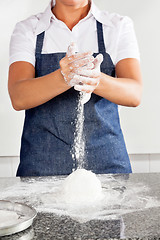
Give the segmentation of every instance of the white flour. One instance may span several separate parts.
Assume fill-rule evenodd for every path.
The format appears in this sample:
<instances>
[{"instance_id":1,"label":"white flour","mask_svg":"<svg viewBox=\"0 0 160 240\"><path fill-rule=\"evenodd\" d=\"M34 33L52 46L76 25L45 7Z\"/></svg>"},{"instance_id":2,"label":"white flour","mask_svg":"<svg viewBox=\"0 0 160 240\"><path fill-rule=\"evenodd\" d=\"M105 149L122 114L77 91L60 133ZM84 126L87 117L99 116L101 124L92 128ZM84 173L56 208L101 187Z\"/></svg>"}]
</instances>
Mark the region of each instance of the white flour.
<instances>
[{"instance_id":1,"label":"white flour","mask_svg":"<svg viewBox=\"0 0 160 240\"><path fill-rule=\"evenodd\" d=\"M16 212L4 210L0 210L0 228L2 228L8 226L6 227L16 224L19 218L19 216Z\"/></svg>"},{"instance_id":2,"label":"white flour","mask_svg":"<svg viewBox=\"0 0 160 240\"><path fill-rule=\"evenodd\" d=\"M84 167L85 153L85 139L83 131L84 123L84 104L82 104L83 95L84 94L80 92L78 104L77 113L76 125L75 130L74 137L74 141L71 152L72 154L72 158L75 165L73 170L75 170L77 168L82 168Z\"/></svg>"},{"instance_id":3,"label":"white flour","mask_svg":"<svg viewBox=\"0 0 160 240\"><path fill-rule=\"evenodd\" d=\"M96 201L101 200L103 197L101 183L99 179L97 178L95 174L90 171L88 171L84 169L78 169L75 171L66 178L62 186L62 192L64 197L64 201L67 203L80 204L92 203Z\"/></svg>"},{"instance_id":4,"label":"white flour","mask_svg":"<svg viewBox=\"0 0 160 240\"><path fill-rule=\"evenodd\" d=\"M116 219L124 214L141 211L145 211L145 209L156 207L160 207L160 202L155 196L152 192L150 196L150 189L142 183L128 182L122 179L117 180L113 177L109 175L97 175L98 179L101 181L102 187L102 191L104 196L102 200L95 201L94 203L76 204L70 204L65 202L63 195L62 188L65 178L55 177L48 178L44 178L29 179L25 182L21 181L10 187L6 187L5 189L0 191L0 198L6 200L25 203L32 206L39 212L43 212L54 213L60 215L65 215L82 222L88 221L92 219L99 219L103 220L108 219Z\"/></svg>"}]
</instances>

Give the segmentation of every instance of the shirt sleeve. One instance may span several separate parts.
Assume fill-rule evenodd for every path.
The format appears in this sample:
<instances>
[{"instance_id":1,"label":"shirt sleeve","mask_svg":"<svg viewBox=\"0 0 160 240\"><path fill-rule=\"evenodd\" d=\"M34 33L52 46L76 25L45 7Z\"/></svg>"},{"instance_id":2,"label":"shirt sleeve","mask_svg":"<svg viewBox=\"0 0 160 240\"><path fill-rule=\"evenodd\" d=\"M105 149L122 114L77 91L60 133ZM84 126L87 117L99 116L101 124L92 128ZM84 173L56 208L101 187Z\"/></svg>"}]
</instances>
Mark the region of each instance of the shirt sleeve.
<instances>
[{"instance_id":1,"label":"shirt sleeve","mask_svg":"<svg viewBox=\"0 0 160 240\"><path fill-rule=\"evenodd\" d=\"M116 53L115 64L116 64L121 60L127 58L135 58L139 60L140 62L140 56L139 49L138 45L134 28L133 22L129 17L125 16L121 21L119 36L117 44L117 49Z\"/></svg>"},{"instance_id":2,"label":"shirt sleeve","mask_svg":"<svg viewBox=\"0 0 160 240\"><path fill-rule=\"evenodd\" d=\"M25 61L31 63L34 67L35 65L35 34L34 34L32 26L31 21L23 21L18 23L17 23L12 34L10 42L9 57L9 65L17 61Z\"/></svg>"}]
</instances>

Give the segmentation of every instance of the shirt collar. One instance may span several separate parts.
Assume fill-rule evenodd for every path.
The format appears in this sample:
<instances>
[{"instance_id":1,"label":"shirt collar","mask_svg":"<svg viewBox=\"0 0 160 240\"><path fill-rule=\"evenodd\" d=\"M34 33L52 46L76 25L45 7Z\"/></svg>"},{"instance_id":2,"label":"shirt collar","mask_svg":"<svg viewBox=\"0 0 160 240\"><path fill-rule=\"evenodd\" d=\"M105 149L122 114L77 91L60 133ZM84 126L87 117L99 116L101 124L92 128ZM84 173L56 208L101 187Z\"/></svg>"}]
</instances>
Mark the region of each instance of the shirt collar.
<instances>
[{"instance_id":1,"label":"shirt collar","mask_svg":"<svg viewBox=\"0 0 160 240\"><path fill-rule=\"evenodd\" d=\"M45 31L49 28L51 20L51 16L52 17L54 16L51 10L52 8L55 4L55 0L51 0L51 1L45 11L38 16L38 20L39 20L37 25L36 27L35 34L37 35L44 31Z\"/></svg>"},{"instance_id":2,"label":"shirt collar","mask_svg":"<svg viewBox=\"0 0 160 240\"><path fill-rule=\"evenodd\" d=\"M103 24L108 26L113 27L113 25L110 19L109 14L107 11L102 11L99 9L98 8L94 3L93 0L91 0L91 7L90 11L93 15L97 21L101 22Z\"/></svg>"},{"instance_id":3,"label":"shirt collar","mask_svg":"<svg viewBox=\"0 0 160 240\"><path fill-rule=\"evenodd\" d=\"M36 36L37 35L46 30L49 28L51 22L51 18L57 19L56 18L52 12L51 10L52 8L55 4L56 0L51 0L50 4L48 6L45 11L38 16L39 21L38 22L35 32ZM108 12L99 10L95 4L94 4L93 0L89 0L91 1L91 8L88 14L86 17L92 15L96 18L95 19L105 25L112 27L113 25L110 19L109 20L109 16Z\"/></svg>"}]
</instances>

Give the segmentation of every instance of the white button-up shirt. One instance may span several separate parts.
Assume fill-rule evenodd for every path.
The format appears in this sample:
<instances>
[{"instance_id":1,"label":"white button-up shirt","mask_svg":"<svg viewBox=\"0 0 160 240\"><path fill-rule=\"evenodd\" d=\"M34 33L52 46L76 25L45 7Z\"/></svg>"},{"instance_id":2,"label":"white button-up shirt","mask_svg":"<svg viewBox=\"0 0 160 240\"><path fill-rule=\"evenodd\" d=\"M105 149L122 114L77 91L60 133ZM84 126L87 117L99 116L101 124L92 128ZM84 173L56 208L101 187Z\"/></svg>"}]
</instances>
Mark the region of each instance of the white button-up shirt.
<instances>
[{"instance_id":1,"label":"white button-up shirt","mask_svg":"<svg viewBox=\"0 0 160 240\"><path fill-rule=\"evenodd\" d=\"M42 53L47 53L66 52L68 47L71 42L75 42L77 46L77 52L93 51L95 53L99 52L98 51L97 30L96 25L96 19L103 24L103 28L104 38L106 49L115 65L121 60L127 58L135 58L139 59L139 51L136 38L133 24L132 20L128 17L124 16L114 13L109 13L106 11L100 11L95 5L92 0L91 4L91 8L87 16L78 22L78 24L73 27L72 32L65 24L65 23L57 19L51 10L55 4L55 0L52 0L48 7L44 12L30 17L25 20L20 22L16 24L15 28L11 37L10 46L10 53L9 64L18 61L25 61L30 63L35 67L35 52L37 35L44 31L45 31L45 36L43 46Z\"/></svg>"}]
</instances>

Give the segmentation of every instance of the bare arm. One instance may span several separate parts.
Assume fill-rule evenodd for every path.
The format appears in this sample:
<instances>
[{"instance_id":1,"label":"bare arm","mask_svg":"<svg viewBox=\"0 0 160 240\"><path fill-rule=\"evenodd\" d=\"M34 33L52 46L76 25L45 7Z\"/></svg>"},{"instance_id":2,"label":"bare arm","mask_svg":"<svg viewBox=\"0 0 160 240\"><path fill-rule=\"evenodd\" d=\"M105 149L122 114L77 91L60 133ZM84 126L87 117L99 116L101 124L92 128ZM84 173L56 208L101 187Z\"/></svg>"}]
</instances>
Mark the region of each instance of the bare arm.
<instances>
[{"instance_id":1,"label":"bare arm","mask_svg":"<svg viewBox=\"0 0 160 240\"><path fill-rule=\"evenodd\" d=\"M103 97L116 104L121 105L135 107L139 105L141 100L142 90L142 79L140 69L140 65L138 60L131 58L129 59L130 58L119 61L116 66L116 72L117 78L111 77L107 75L102 73L101 75L100 82L98 86L95 90L94 93Z\"/></svg>"},{"instance_id":2,"label":"bare arm","mask_svg":"<svg viewBox=\"0 0 160 240\"><path fill-rule=\"evenodd\" d=\"M15 110L22 110L32 108L40 105L46 102L71 88L72 87L68 85L72 79L70 76L79 68L91 61L91 62L95 59L91 56L92 52L85 52L87 53L77 54L72 56L68 58L68 56L64 57L60 62L61 69L57 70L49 74L42 77L35 78L35 69L31 63L21 61L11 64L9 70L9 74L8 87L11 100L13 106ZM61 74L61 70L65 73L65 77ZM66 78L67 84L65 81Z\"/></svg>"},{"instance_id":3,"label":"bare arm","mask_svg":"<svg viewBox=\"0 0 160 240\"><path fill-rule=\"evenodd\" d=\"M59 70L45 76L37 78L35 78L35 69L32 64L25 62L22 61L18 62L12 63L9 69L9 76L8 87L10 96L12 103L13 106L15 110L20 110L32 108L44 103L48 101L54 97L64 92L70 88L65 82Z\"/></svg>"}]
</instances>

